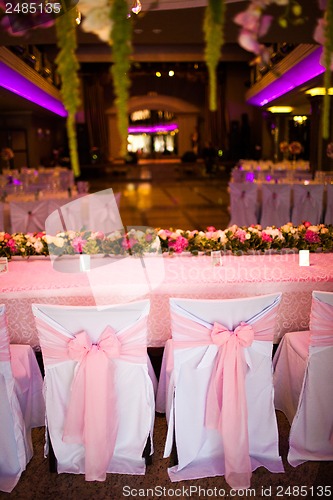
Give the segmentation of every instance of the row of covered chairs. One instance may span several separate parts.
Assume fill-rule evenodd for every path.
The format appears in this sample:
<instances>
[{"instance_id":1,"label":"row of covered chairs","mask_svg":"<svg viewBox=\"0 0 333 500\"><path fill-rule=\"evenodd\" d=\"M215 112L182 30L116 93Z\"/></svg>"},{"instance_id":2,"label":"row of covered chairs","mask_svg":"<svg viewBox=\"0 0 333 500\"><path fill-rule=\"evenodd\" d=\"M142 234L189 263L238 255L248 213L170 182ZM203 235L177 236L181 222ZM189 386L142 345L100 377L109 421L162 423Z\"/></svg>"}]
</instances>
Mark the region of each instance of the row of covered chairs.
<instances>
[{"instance_id":1,"label":"row of covered chairs","mask_svg":"<svg viewBox=\"0 0 333 500\"><path fill-rule=\"evenodd\" d=\"M156 380L147 356L146 336L149 301L145 300L119 305L97 307L59 306L34 303L33 310L41 346L45 370L45 396L47 429L56 458L58 472L84 473L87 481L104 481L107 473L145 474L146 459L153 453L152 436L155 410L166 413L168 429L165 447L165 457L176 447L178 460L168 471L171 482L220 475L224 475L228 484L236 490L250 487L252 471L261 466L278 473L284 470L278 447L278 430L274 405L274 390L272 368L272 347L276 316L281 298L281 293L256 297L218 300L170 299L172 337L166 344L155 404ZM291 423L289 461L293 466L308 460L333 460L332 403L333 293L313 292L310 331L285 334L273 360L276 408L285 412ZM13 482L6 482L10 466L0 450L0 490L11 491L24 467L12 469ZM7 336L2 332L1 375L10 358ZM14 418L22 418L8 395L6 426L10 427ZM19 446L19 440L10 441L1 424L0 438L13 453ZM0 389L5 395L8 390L2 375ZM40 419L33 424L43 425Z\"/></svg>"},{"instance_id":2,"label":"row of covered chairs","mask_svg":"<svg viewBox=\"0 0 333 500\"><path fill-rule=\"evenodd\" d=\"M83 227L93 229L101 226L103 222L112 221L118 213L118 209L120 201L120 193L116 193L114 196L94 195L80 197L71 201L65 198L52 198L39 201L27 201L23 202L17 201L9 203L9 209L11 232L36 232L45 231L46 220L50 215L52 218L49 223L52 225L53 234L66 230L80 231ZM4 229L4 206L0 202L0 231ZM105 190L109 192L113 190Z\"/></svg>"},{"instance_id":3,"label":"row of covered chairs","mask_svg":"<svg viewBox=\"0 0 333 500\"><path fill-rule=\"evenodd\" d=\"M260 187L260 195L259 197L258 185L254 183L229 183L231 220L230 224L236 224L239 226L248 226L259 223L264 227L273 226L280 227L290 221L295 225L299 225L304 221L309 221L314 225L323 222L326 224L333 224L333 184L326 185L326 202L324 208L324 184L262 184Z\"/></svg>"}]
</instances>

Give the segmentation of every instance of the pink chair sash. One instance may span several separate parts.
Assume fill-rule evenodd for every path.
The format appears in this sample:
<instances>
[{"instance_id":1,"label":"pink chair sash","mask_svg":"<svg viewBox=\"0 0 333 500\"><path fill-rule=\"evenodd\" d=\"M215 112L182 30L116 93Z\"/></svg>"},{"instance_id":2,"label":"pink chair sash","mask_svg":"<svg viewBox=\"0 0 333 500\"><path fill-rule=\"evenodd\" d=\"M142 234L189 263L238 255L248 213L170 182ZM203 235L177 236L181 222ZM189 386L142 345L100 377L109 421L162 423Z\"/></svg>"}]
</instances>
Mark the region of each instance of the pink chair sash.
<instances>
[{"instance_id":1,"label":"pink chair sash","mask_svg":"<svg viewBox=\"0 0 333 500\"><path fill-rule=\"evenodd\" d=\"M249 454L249 446L247 408L245 384L245 377L247 370L244 348L250 346L254 340L273 341L277 305L251 325L243 322L231 332L224 326L215 322L212 330L194 321L172 312L172 326L173 336L189 337L181 341L173 340L173 349L187 348L215 344L219 348L215 361L208 389L206 405L206 417L205 422L208 427L217 429L223 440L225 460L226 481L233 489L245 489L250 487L251 471L251 464Z\"/></svg>"},{"instance_id":2,"label":"pink chair sash","mask_svg":"<svg viewBox=\"0 0 333 500\"><path fill-rule=\"evenodd\" d=\"M4 315L0 315L0 361L10 361L9 339L8 337L6 325L5 316Z\"/></svg>"},{"instance_id":3,"label":"pink chair sash","mask_svg":"<svg viewBox=\"0 0 333 500\"><path fill-rule=\"evenodd\" d=\"M333 345L333 306L317 299L313 298L312 303L310 321L310 345L313 346L321 346L321 347Z\"/></svg>"},{"instance_id":4,"label":"pink chair sash","mask_svg":"<svg viewBox=\"0 0 333 500\"><path fill-rule=\"evenodd\" d=\"M116 387L114 379L115 371L114 359L122 359L135 363L146 363L147 356L146 343L133 343L133 335L136 342L145 339L146 324L147 318L145 317L127 329L119 337L110 326L106 327L96 344L92 344L91 340L85 331L79 332L72 338L66 337L38 317L36 321L45 365L71 360L79 362L72 382L70 399L65 418L63 437L64 442L82 444L85 448L85 480L90 481L105 481L107 468L114 453L118 424Z\"/></svg>"}]
</instances>

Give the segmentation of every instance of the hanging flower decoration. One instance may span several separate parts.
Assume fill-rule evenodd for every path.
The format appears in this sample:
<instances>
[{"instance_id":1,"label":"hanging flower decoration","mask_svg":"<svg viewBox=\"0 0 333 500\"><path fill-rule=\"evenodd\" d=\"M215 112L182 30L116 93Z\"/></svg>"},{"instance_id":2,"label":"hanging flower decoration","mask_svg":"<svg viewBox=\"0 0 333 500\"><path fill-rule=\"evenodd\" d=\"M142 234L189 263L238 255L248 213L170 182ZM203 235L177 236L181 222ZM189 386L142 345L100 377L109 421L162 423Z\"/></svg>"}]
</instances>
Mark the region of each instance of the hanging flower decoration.
<instances>
[{"instance_id":1,"label":"hanging flower decoration","mask_svg":"<svg viewBox=\"0 0 333 500\"><path fill-rule=\"evenodd\" d=\"M324 12L323 18L318 20L314 35L314 40L323 45L323 51L321 59L321 64L325 67L324 82L324 86L326 90L324 97L323 116L323 120L322 124L323 130L322 134L324 139L329 139L329 126L330 104L330 98L328 92L328 88L330 87L331 77L331 72L333 68L333 0L318 0L319 6Z\"/></svg>"},{"instance_id":2,"label":"hanging flower decoration","mask_svg":"<svg viewBox=\"0 0 333 500\"><path fill-rule=\"evenodd\" d=\"M70 9L56 20L57 45L60 49L56 59L57 68L58 72L61 77L61 93L63 102L68 114L66 122L70 156L72 169L75 176L78 177L80 173L78 154L76 130L75 117L80 102L79 85L80 85L78 75L79 64L76 57L77 42L76 37L76 18L77 14L75 9Z\"/></svg>"},{"instance_id":3,"label":"hanging flower decoration","mask_svg":"<svg viewBox=\"0 0 333 500\"><path fill-rule=\"evenodd\" d=\"M205 11L204 25L205 47L205 60L207 65L209 76L209 109L212 111L216 111L217 107L216 97L217 89L217 79L216 70L220 58L222 45L224 41L223 34L225 7L224 1L218 0L208 0L208 5Z\"/></svg>"}]
</instances>

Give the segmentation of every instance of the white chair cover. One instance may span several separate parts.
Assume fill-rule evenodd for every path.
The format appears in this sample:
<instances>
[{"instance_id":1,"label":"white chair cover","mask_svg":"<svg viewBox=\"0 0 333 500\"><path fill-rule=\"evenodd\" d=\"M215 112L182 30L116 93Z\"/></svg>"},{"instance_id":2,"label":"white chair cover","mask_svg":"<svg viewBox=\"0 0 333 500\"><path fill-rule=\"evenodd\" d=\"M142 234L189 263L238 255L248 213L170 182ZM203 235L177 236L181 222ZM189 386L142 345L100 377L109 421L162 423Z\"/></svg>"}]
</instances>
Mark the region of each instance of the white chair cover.
<instances>
[{"instance_id":1,"label":"white chair cover","mask_svg":"<svg viewBox=\"0 0 333 500\"><path fill-rule=\"evenodd\" d=\"M261 188L262 196L262 211L260 223L262 227L273 226L280 227L290 221L291 217L290 211L291 199L291 188L290 184L262 184Z\"/></svg>"},{"instance_id":2,"label":"white chair cover","mask_svg":"<svg viewBox=\"0 0 333 500\"><path fill-rule=\"evenodd\" d=\"M119 213L120 193L114 194L112 188L98 193L93 196L89 196L89 228L94 231L100 230L105 233L109 233L122 228L121 219L120 221Z\"/></svg>"},{"instance_id":3,"label":"white chair cover","mask_svg":"<svg viewBox=\"0 0 333 500\"><path fill-rule=\"evenodd\" d=\"M210 380L220 356L218 346L197 341L196 347L186 347L186 329L177 327L177 315L190 320L200 328L204 326L212 330L214 322L222 323L227 329L232 330L243 321L253 325L267 314L272 314L268 325L270 338L273 338L272 319L274 321L281 294L273 294L254 298L218 300L170 299L172 321L172 340L168 341L163 360L157 399L157 411L162 411L165 403L168 430L164 456L169 456L175 436L179 464L168 470L171 481L185 480L226 474L226 469L223 439L217 429L210 428L205 423L207 407L206 402ZM263 465L273 472L284 472L283 465L278 453L278 433L273 401L272 368L271 360L272 340L264 341L254 340L251 346L244 348L245 376L245 386L248 417L247 421L250 470L254 470ZM183 342L183 348L176 347L179 342ZM193 341L196 336L193 330ZM238 449L238 442L234 449ZM239 487L233 483L232 487ZM242 430L236 429L241 434ZM250 487L245 484L244 488Z\"/></svg>"},{"instance_id":4,"label":"white chair cover","mask_svg":"<svg viewBox=\"0 0 333 500\"><path fill-rule=\"evenodd\" d=\"M46 223L46 232L53 235L59 232L71 230L76 231L88 230L95 231L100 231L108 233L123 229L123 225L121 220L117 203L117 195L114 195L112 188L96 193L90 194L64 204L48 216Z\"/></svg>"},{"instance_id":5,"label":"white chair cover","mask_svg":"<svg viewBox=\"0 0 333 500\"><path fill-rule=\"evenodd\" d=\"M309 221L314 225L321 223L323 208L323 202L324 184L308 184L310 185L293 184L293 198L292 221L294 225L298 225L305 221Z\"/></svg>"},{"instance_id":6,"label":"white chair cover","mask_svg":"<svg viewBox=\"0 0 333 500\"><path fill-rule=\"evenodd\" d=\"M257 184L244 182L245 183L229 183L231 219L229 225L248 226L258 223L257 204Z\"/></svg>"},{"instance_id":7,"label":"white chair cover","mask_svg":"<svg viewBox=\"0 0 333 500\"><path fill-rule=\"evenodd\" d=\"M30 346L10 346L5 321L5 306L0 304L0 491L11 492L15 487L33 454L31 438L31 428L44 425L45 411L42 393L42 377L33 352Z\"/></svg>"},{"instance_id":8,"label":"white chair cover","mask_svg":"<svg viewBox=\"0 0 333 500\"><path fill-rule=\"evenodd\" d=\"M285 413L291 425L289 444L288 462L294 467L308 460L333 460L333 414L332 410L333 388L330 382L333 377L333 293L313 291L313 296L310 319L310 331L294 332L285 334L274 357L273 363L274 367L275 407Z\"/></svg>"},{"instance_id":9,"label":"white chair cover","mask_svg":"<svg viewBox=\"0 0 333 500\"><path fill-rule=\"evenodd\" d=\"M333 224L333 184L327 184L326 186L327 198L325 216L325 221L324 221L326 225Z\"/></svg>"},{"instance_id":10,"label":"white chair cover","mask_svg":"<svg viewBox=\"0 0 333 500\"><path fill-rule=\"evenodd\" d=\"M34 202L10 202L10 210L11 230L13 233L18 232L37 232L45 230L45 223L48 213L48 205L47 201L38 201Z\"/></svg>"},{"instance_id":11,"label":"white chair cover","mask_svg":"<svg viewBox=\"0 0 333 500\"><path fill-rule=\"evenodd\" d=\"M153 384L148 373L146 343L146 323L149 310L149 300L126 304L100 307L74 307L34 304L32 308L36 321L45 367L45 384L46 414L48 430L57 461L58 473L86 473L86 480L105 480L106 472L133 474L145 474L145 461L142 454L148 439L152 439L155 409ZM74 387L86 372L86 397L101 397L100 404L112 405L109 412L107 407L102 411L98 411L97 403L87 399L87 403L74 420L70 414L76 399L80 396ZM89 352L80 360L68 354L73 352L71 345L77 345L84 336L92 342ZM100 365L106 362L104 377L100 377L96 372L89 376L88 363L92 363L98 352ZM110 333L110 339L105 341L112 347L111 340L117 344L118 351L111 355L111 359L103 357L105 337L105 332ZM70 424L74 425L74 434L83 429L84 436L76 436L67 430ZM104 383L109 383L107 393L100 390ZM93 421L89 420L90 414L96 408ZM114 434L108 428L117 425ZM98 463L102 455L103 463ZM91 464L91 456L96 458ZM114 440L108 437L114 435Z\"/></svg>"}]
</instances>

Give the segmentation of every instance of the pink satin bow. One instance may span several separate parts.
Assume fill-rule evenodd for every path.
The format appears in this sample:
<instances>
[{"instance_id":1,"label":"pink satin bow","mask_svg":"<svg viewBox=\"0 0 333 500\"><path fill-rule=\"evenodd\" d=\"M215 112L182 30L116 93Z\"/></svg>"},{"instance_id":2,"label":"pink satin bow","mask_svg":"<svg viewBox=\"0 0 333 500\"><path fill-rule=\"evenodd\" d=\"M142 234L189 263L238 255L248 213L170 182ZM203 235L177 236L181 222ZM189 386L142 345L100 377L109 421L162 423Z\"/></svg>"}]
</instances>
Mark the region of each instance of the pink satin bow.
<instances>
[{"instance_id":1,"label":"pink satin bow","mask_svg":"<svg viewBox=\"0 0 333 500\"><path fill-rule=\"evenodd\" d=\"M114 365L111 360L120 356L121 346L115 332L108 326L101 335L97 345L93 344L85 331L81 332L68 342L68 353L70 358L79 362L71 389L71 395L65 421L63 439L66 443L82 443L85 447L85 468L87 481L104 481L106 477L106 469L113 455L116 440L118 425L117 405L114 378Z\"/></svg>"},{"instance_id":2,"label":"pink satin bow","mask_svg":"<svg viewBox=\"0 0 333 500\"><path fill-rule=\"evenodd\" d=\"M248 420L245 385L246 365L244 354L244 348L252 344L254 337L254 331L251 325L243 322L233 331L229 331L225 326L215 323L211 335L212 342L220 348L216 360L207 394L206 417L206 426L212 428L216 428L223 438L225 457L226 478L231 487L246 488L250 486L251 466L249 455Z\"/></svg>"}]
</instances>

